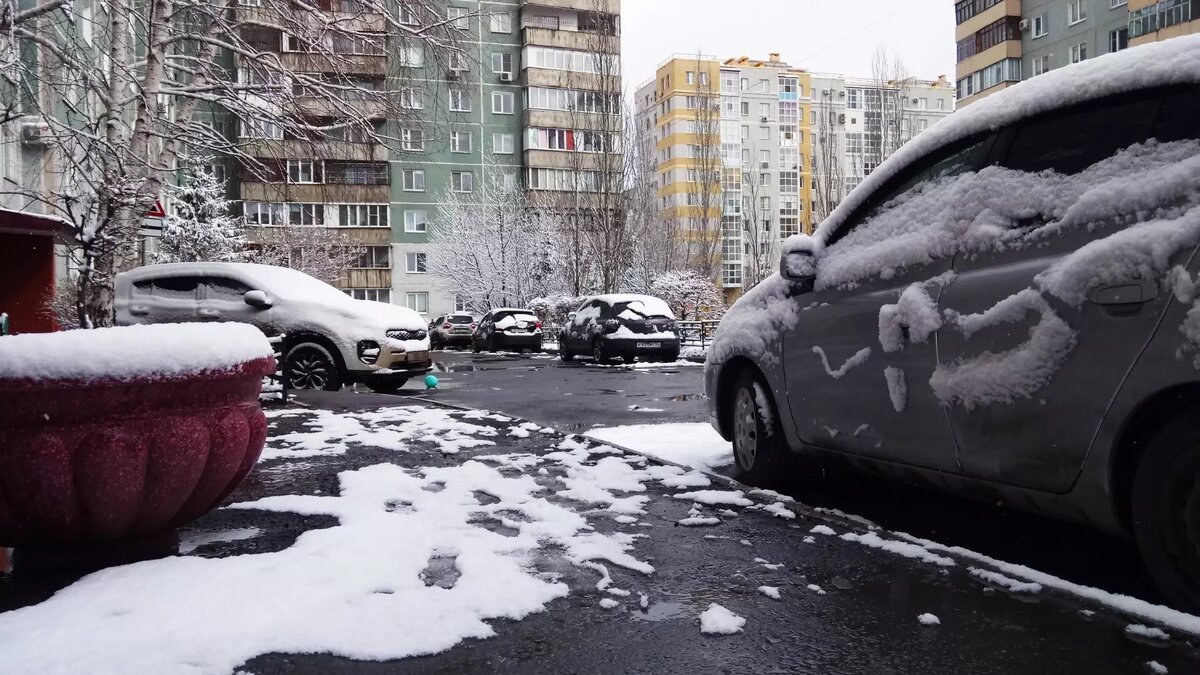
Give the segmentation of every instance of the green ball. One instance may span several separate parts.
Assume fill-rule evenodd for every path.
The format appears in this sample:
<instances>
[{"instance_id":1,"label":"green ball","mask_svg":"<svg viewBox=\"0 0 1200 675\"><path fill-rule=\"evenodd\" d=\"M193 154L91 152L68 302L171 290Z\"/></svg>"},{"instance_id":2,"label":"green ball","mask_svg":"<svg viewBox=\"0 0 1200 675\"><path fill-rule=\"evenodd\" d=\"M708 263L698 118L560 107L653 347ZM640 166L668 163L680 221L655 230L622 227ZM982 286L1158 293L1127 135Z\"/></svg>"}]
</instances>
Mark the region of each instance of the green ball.
<instances>
[{"instance_id":1,"label":"green ball","mask_svg":"<svg viewBox=\"0 0 1200 675\"><path fill-rule=\"evenodd\" d=\"M424 381L427 388L430 389L436 389L439 381L437 377L431 374L426 376Z\"/></svg>"}]
</instances>

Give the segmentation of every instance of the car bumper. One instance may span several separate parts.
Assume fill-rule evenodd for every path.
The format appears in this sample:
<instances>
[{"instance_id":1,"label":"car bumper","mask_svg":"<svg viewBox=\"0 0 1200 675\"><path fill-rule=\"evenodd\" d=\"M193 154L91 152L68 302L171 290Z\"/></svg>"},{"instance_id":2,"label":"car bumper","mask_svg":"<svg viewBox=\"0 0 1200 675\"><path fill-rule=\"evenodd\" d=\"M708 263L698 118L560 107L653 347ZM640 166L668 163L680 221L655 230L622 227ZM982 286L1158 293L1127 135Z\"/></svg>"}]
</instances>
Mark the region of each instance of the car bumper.
<instances>
[{"instance_id":1,"label":"car bumper","mask_svg":"<svg viewBox=\"0 0 1200 675\"><path fill-rule=\"evenodd\" d=\"M466 346L470 345L473 336L470 334L449 334L438 338L441 344L448 345L461 345Z\"/></svg>"},{"instance_id":2,"label":"car bumper","mask_svg":"<svg viewBox=\"0 0 1200 675\"><path fill-rule=\"evenodd\" d=\"M676 339L656 339L649 336L646 340L628 339L605 339L604 344L605 351L609 354L615 356L650 356L677 355L680 351L680 342Z\"/></svg>"},{"instance_id":3,"label":"car bumper","mask_svg":"<svg viewBox=\"0 0 1200 675\"><path fill-rule=\"evenodd\" d=\"M519 335L502 333L496 335L496 341L498 345L510 347L527 348L540 348L542 344L542 333Z\"/></svg>"},{"instance_id":4,"label":"car bumper","mask_svg":"<svg viewBox=\"0 0 1200 675\"><path fill-rule=\"evenodd\" d=\"M352 380L359 383L376 382L390 382L406 380L413 377L424 375L432 371L432 359L428 350L409 352L395 351L383 354L374 370L355 371L350 374Z\"/></svg>"}]
</instances>

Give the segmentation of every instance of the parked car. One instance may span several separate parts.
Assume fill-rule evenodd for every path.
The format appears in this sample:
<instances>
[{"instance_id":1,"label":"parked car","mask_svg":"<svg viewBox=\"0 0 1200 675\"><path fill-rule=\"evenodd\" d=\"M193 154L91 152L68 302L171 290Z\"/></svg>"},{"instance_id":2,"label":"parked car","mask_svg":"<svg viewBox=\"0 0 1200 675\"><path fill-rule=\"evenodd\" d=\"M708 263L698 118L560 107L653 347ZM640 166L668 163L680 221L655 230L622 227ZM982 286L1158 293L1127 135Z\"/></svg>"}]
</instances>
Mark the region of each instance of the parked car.
<instances>
[{"instance_id":1,"label":"parked car","mask_svg":"<svg viewBox=\"0 0 1200 675\"><path fill-rule=\"evenodd\" d=\"M431 371L430 344L423 319L413 310L388 304L353 299L330 285L298 271L280 267L240 263L175 263L141 267L116 276L115 318L118 324L236 321L254 325L270 336L285 335L282 351L282 371L292 388L336 391L346 384L363 383L374 391L391 392L400 389L408 379Z\"/></svg>"},{"instance_id":2,"label":"parked car","mask_svg":"<svg viewBox=\"0 0 1200 675\"><path fill-rule=\"evenodd\" d=\"M522 351L527 349L533 352L542 352L542 323L530 309L501 308L492 310L481 318L473 336L471 344L473 351Z\"/></svg>"},{"instance_id":3,"label":"parked car","mask_svg":"<svg viewBox=\"0 0 1200 675\"><path fill-rule=\"evenodd\" d=\"M453 346L464 348L470 346L474 332L478 325L470 314L455 313L436 317L429 325L429 333L432 349L442 349Z\"/></svg>"},{"instance_id":4,"label":"parked car","mask_svg":"<svg viewBox=\"0 0 1200 675\"><path fill-rule=\"evenodd\" d=\"M911 141L876 169L810 236L788 239L779 274L747 293L724 318L706 364L706 388L713 425L732 445L739 475L754 484L778 480L790 464L789 453L840 459L869 471L1132 535L1163 594L1182 608L1200 609L1200 308L1196 279L1200 260L1200 36L1131 49L1040 75L966 107Z\"/></svg>"},{"instance_id":5,"label":"parked car","mask_svg":"<svg viewBox=\"0 0 1200 675\"><path fill-rule=\"evenodd\" d=\"M618 357L630 363L639 357L670 362L678 360L680 352L680 341L676 331L674 314L668 304L657 298L641 295L601 295L586 299L568 318L559 335L560 355L564 361L570 361L579 355L590 355L596 363L606 363Z\"/></svg>"}]
</instances>

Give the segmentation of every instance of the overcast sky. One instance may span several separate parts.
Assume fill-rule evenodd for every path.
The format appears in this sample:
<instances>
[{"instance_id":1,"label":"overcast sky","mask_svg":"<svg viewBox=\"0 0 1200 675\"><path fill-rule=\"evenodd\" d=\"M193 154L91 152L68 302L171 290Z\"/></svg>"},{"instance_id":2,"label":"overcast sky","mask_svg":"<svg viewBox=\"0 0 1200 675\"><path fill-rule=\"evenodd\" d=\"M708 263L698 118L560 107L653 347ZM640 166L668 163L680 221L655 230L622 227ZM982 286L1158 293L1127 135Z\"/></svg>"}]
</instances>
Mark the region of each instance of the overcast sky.
<instances>
[{"instance_id":1,"label":"overcast sky","mask_svg":"<svg viewBox=\"0 0 1200 675\"><path fill-rule=\"evenodd\" d=\"M953 3L949 0L622 0L623 55L626 86L631 89L653 77L658 64L675 53L704 54L725 58L741 56L766 59L769 52L779 52L790 65L816 71L861 76L870 75L871 54L882 45L903 60L912 76L931 80L943 74L954 80L955 52Z\"/></svg>"}]
</instances>

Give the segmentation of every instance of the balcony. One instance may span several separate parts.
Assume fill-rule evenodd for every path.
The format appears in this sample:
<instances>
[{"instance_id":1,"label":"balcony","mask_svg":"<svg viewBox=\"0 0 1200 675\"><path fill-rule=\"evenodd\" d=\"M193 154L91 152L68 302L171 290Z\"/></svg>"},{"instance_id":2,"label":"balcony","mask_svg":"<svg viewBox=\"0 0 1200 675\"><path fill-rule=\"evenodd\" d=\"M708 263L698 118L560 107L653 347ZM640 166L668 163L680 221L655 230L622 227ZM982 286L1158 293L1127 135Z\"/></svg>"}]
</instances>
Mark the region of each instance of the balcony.
<instances>
[{"instance_id":1,"label":"balcony","mask_svg":"<svg viewBox=\"0 0 1200 675\"><path fill-rule=\"evenodd\" d=\"M572 112L532 109L526 109L523 114L525 127L557 128L620 131L622 126L621 117L614 115L604 115L597 113Z\"/></svg>"},{"instance_id":2,"label":"balcony","mask_svg":"<svg viewBox=\"0 0 1200 675\"><path fill-rule=\"evenodd\" d=\"M240 185L240 198L245 201L328 203L386 203L390 201L389 189L388 185L340 185L267 183L249 182L244 180Z\"/></svg>"},{"instance_id":3,"label":"balcony","mask_svg":"<svg viewBox=\"0 0 1200 675\"><path fill-rule=\"evenodd\" d=\"M388 106L386 102L379 100L362 98L354 99L331 99L323 97L307 96L298 96L290 102L290 108L300 115L307 117L328 117L337 118L355 116L375 120L387 118Z\"/></svg>"},{"instance_id":4,"label":"balcony","mask_svg":"<svg viewBox=\"0 0 1200 675\"><path fill-rule=\"evenodd\" d=\"M339 55L338 59L334 60L320 54L296 52L287 52L279 55L282 66L286 69L298 72L328 72L346 74L358 74L382 76L387 74L387 57L382 55Z\"/></svg>"},{"instance_id":5,"label":"balcony","mask_svg":"<svg viewBox=\"0 0 1200 675\"><path fill-rule=\"evenodd\" d=\"M383 15L379 14L366 13L361 11L322 11L320 14L329 25L335 25L339 31L384 32L388 30L388 24ZM288 20L295 21L299 16L281 21L279 11L268 7L243 6L239 4L236 8L236 15L238 20L247 23L268 26L286 26Z\"/></svg>"},{"instance_id":6,"label":"balcony","mask_svg":"<svg viewBox=\"0 0 1200 675\"><path fill-rule=\"evenodd\" d=\"M294 140L243 140L242 151L254 157L274 159L305 158L367 162L387 162L389 154L387 147L377 143L359 143L332 141L313 142Z\"/></svg>"},{"instance_id":7,"label":"balcony","mask_svg":"<svg viewBox=\"0 0 1200 675\"><path fill-rule=\"evenodd\" d=\"M594 74L545 69L526 66L523 72L523 86L530 87L564 88L571 89L604 92L622 92L622 86L619 76L603 76Z\"/></svg>"},{"instance_id":8,"label":"balcony","mask_svg":"<svg viewBox=\"0 0 1200 675\"><path fill-rule=\"evenodd\" d=\"M547 27L525 26L523 30L523 44L527 46L539 46L582 51L588 51L597 49L603 46L605 40L614 39L592 33L554 29Z\"/></svg>"},{"instance_id":9,"label":"balcony","mask_svg":"<svg viewBox=\"0 0 1200 675\"><path fill-rule=\"evenodd\" d=\"M564 9L583 11L597 11L615 15L620 14L621 0L522 0L521 5Z\"/></svg>"}]
</instances>

